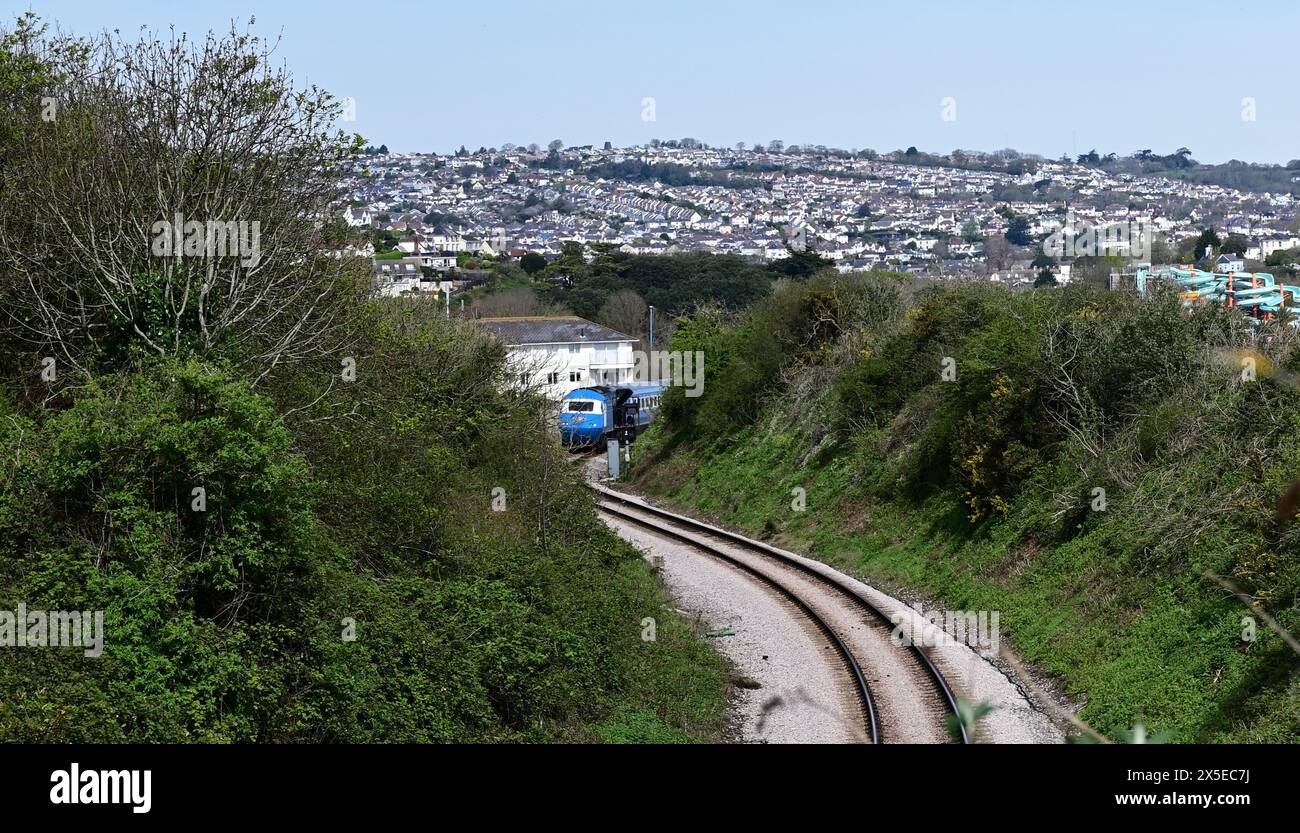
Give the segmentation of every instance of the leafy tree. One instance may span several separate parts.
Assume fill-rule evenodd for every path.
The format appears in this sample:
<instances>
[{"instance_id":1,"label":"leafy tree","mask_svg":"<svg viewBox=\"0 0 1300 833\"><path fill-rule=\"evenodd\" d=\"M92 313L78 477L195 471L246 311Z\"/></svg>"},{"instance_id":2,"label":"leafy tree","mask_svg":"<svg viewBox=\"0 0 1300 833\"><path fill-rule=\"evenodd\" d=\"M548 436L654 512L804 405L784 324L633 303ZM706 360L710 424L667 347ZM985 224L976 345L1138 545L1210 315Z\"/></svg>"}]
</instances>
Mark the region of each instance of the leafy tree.
<instances>
[{"instance_id":1,"label":"leafy tree","mask_svg":"<svg viewBox=\"0 0 1300 833\"><path fill-rule=\"evenodd\" d=\"M1032 267L1038 269L1044 269L1051 270L1056 264L1056 259L1047 253L1040 250L1035 256L1031 262Z\"/></svg>"},{"instance_id":2,"label":"leafy tree","mask_svg":"<svg viewBox=\"0 0 1300 833\"><path fill-rule=\"evenodd\" d=\"M1022 215L1011 216L1005 236L1006 240L1015 246L1028 246L1033 242L1028 219Z\"/></svg>"},{"instance_id":3,"label":"leafy tree","mask_svg":"<svg viewBox=\"0 0 1300 833\"><path fill-rule=\"evenodd\" d=\"M637 339L643 338L646 333L648 317L648 306L645 301L635 290L624 289L613 293L601 307L594 320L611 328Z\"/></svg>"},{"instance_id":4,"label":"leafy tree","mask_svg":"<svg viewBox=\"0 0 1300 833\"><path fill-rule=\"evenodd\" d=\"M810 247L803 249L787 249L789 256L774 261L768 268L774 275L798 279L806 279L822 270L834 268L834 262L823 257Z\"/></svg>"},{"instance_id":5,"label":"leafy tree","mask_svg":"<svg viewBox=\"0 0 1300 833\"><path fill-rule=\"evenodd\" d=\"M527 252L521 257L520 262L521 267L530 275L535 275L545 269L547 265L545 257L538 253L534 252Z\"/></svg>"},{"instance_id":6,"label":"leafy tree","mask_svg":"<svg viewBox=\"0 0 1300 833\"><path fill-rule=\"evenodd\" d=\"M1233 254L1244 257L1250 241L1244 236L1239 234L1229 234L1220 249L1220 253L1225 254Z\"/></svg>"},{"instance_id":7,"label":"leafy tree","mask_svg":"<svg viewBox=\"0 0 1300 833\"><path fill-rule=\"evenodd\" d=\"M1223 244L1221 239L1213 227L1203 229L1193 248L1193 258L1198 260L1207 256L1211 257L1219 253Z\"/></svg>"},{"instance_id":8,"label":"leafy tree","mask_svg":"<svg viewBox=\"0 0 1300 833\"><path fill-rule=\"evenodd\" d=\"M60 101L59 118L22 129L40 129L43 139L24 143L5 171L5 209L0 216L0 302L33 354L57 356L66 373L88 375L97 363L136 355L226 354L267 367L331 350L338 337L338 304L355 300L363 277L355 263L320 255L317 225L337 199L338 174L363 144L335 127L342 104L319 90L300 91L286 69L271 64L270 45L255 36L233 32L191 41L180 36L131 42L112 32L56 53L48 94ZM129 342L103 343L105 333L129 334Z\"/></svg>"},{"instance_id":9,"label":"leafy tree","mask_svg":"<svg viewBox=\"0 0 1300 833\"><path fill-rule=\"evenodd\" d=\"M1296 264L1300 264L1300 249L1287 249L1273 251L1265 258L1265 266L1274 273L1284 273L1293 278L1300 272L1300 267Z\"/></svg>"}]
</instances>

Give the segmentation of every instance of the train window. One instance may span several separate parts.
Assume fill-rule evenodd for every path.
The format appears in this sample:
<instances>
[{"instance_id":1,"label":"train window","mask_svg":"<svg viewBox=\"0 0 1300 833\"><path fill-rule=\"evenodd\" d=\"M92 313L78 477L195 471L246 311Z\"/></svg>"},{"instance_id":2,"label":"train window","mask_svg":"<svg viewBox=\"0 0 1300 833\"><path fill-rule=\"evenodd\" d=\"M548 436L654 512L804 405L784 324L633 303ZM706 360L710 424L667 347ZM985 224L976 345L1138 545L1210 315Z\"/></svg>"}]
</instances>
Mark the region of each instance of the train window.
<instances>
[{"instance_id":1,"label":"train window","mask_svg":"<svg viewBox=\"0 0 1300 833\"><path fill-rule=\"evenodd\" d=\"M590 401L576 400L570 400L568 404L568 411L573 412L592 412L594 409L594 402Z\"/></svg>"}]
</instances>

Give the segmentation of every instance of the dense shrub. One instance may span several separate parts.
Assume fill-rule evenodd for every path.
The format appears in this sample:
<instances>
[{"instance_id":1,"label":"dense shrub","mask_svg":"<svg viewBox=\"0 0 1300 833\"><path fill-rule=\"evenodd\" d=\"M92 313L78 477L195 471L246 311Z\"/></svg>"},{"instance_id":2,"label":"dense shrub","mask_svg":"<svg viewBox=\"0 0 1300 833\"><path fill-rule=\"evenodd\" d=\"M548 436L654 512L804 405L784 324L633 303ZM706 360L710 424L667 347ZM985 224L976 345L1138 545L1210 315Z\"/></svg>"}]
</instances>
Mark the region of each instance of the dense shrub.
<instances>
[{"instance_id":1,"label":"dense shrub","mask_svg":"<svg viewBox=\"0 0 1300 833\"><path fill-rule=\"evenodd\" d=\"M882 326L901 308L903 289L900 276L888 273L847 277L827 272L805 282L783 281L771 296L740 315L731 316L717 307L705 309L692 318L684 320L675 332L670 349L704 353L706 397L688 399L682 389L672 389L666 398L665 423L678 438L695 437L710 439L724 437L735 429L752 423L761 411L764 400L793 368L822 360L837 345L856 347L864 336L863 327Z\"/></svg>"},{"instance_id":2,"label":"dense shrub","mask_svg":"<svg viewBox=\"0 0 1300 833\"><path fill-rule=\"evenodd\" d=\"M1260 623L1256 641L1241 639L1243 606L1204 574L1228 575L1294 633L1300 630L1300 511L1286 496L1300 477L1300 389L1293 369L1300 366L1295 330L1272 322L1250 331L1239 313L1210 305L1186 310L1174 293L1142 297L1079 286L1019 293L984 284L919 288L889 315L869 321L858 313L836 318L836 337L824 342L808 326L821 294L816 282L783 287L733 322L709 319L683 323L678 337L720 346L720 375L707 378L704 393L650 431L635 473L643 486L764 536L777 535L841 566L942 599L955 608L1001 609L1003 629L1016 647L1062 680L1095 726L1120 738L1138 721L1184 740L1293 740L1300 736L1300 658ZM717 404L748 397L746 419L711 435ZM805 489L806 511L790 510L790 489ZM764 344L778 345L770 361L761 359Z\"/></svg>"},{"instance_id":3,"label":"dense shrub","mask_svg":"<svg viewBox=\"0 0 1300 833\"><path fill-rule=\"evenodd\" d=\"M74 649L12 650L0 670L0 736L40 741L432 741L611 737L600 721L632 719L658 739L710 738L717 729L723 685L720 660L675 621L644 562L596 520L579 478L550 437L549 407L498 389L502 348L470 325L444 321L433 308L391 303L369 311L354 383L302 370L270 379L269 397L229 370L196 360L147 363L70 390L70 408L7 413L0 429L0 607L105 610L105 656L93 659ZM650 646L639 639L643 616L661 619L661 642ZM491 512L492 488L505 489L507 512ZM205 489L206 512L191 509L198 487Z\"/></svg>"}]
</instances>

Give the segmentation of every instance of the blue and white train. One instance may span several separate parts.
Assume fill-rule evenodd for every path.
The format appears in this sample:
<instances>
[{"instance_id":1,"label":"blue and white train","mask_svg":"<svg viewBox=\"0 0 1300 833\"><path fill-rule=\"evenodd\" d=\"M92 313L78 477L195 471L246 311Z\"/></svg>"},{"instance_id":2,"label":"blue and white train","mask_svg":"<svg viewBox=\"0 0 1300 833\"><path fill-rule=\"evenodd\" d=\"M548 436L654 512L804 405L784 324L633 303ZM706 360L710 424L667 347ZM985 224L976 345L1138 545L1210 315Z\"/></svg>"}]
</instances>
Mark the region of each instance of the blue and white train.
<instances>
[{"instance_id":1,"label":"blue and white train","mask_svg":"<svg viewBox=\"0 0 1300 833\"><path fill-rule=\"evenodd\" d=\"M612 434L624 428L631 428L633 432L639 432L648 425L660 406L665 389L661 384L627 386L597 386L575 389L562 397L559 421L562 443L571 448L581 448L601 445Z\"/></svg>"}]
</instances>

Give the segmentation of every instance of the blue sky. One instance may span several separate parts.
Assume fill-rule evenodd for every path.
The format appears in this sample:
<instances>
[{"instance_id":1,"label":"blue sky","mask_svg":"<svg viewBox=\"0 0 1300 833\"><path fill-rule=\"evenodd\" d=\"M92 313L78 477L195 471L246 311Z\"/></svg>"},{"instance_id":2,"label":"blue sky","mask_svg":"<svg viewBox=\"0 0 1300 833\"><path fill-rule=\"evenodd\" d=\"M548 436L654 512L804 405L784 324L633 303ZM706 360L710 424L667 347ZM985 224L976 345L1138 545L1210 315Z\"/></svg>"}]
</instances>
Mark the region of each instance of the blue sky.
<instances>
[{"instance_id":1,"label":"blue sky","mask_svg":"<svg viewBox=\"0 0 1300 833\"><path fill-rule=\"evenodd\" d=\"M887 151L912 145L933 152L1010 147L1047 155L1189 147L1198 160L1283 162L1300 157L1300 94L1291 53L1300 33L1300 2L1153 2L1097 3L862 2L696 0L649 2L301 2L101 0L18 3L0 0L6 18L29 9L80 35L114 27L131 34L142 25L201 32L256 15L256 32L283 37L278 53L298 77L357 100L357 121L349 127L396 151L440 151L562 139L566 144L631 143L690 136L719 146L772 140ZM643 120L645 98L654 98L654 121ZM943 119L946 98L955 100L955 120ZM1253 99L1254 121L1243 119L1246 98Z\"/></svg>"}]
</instances>

